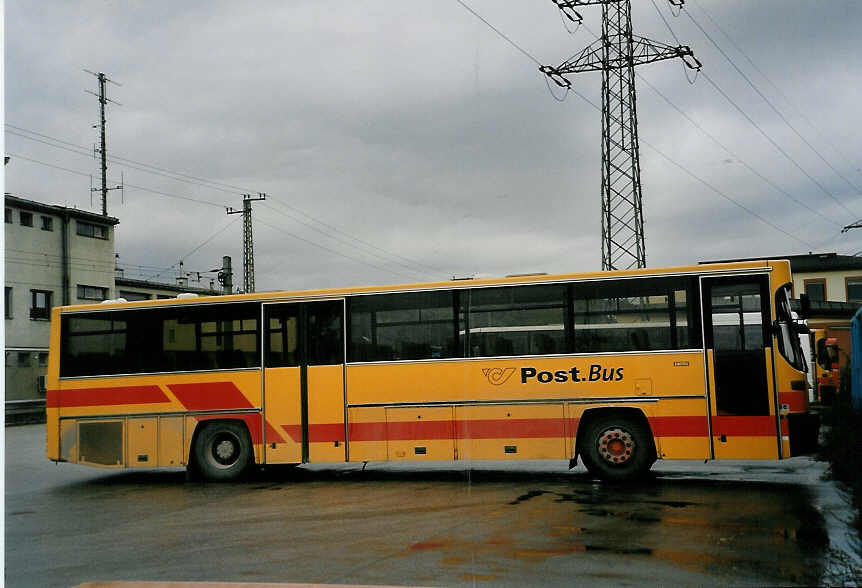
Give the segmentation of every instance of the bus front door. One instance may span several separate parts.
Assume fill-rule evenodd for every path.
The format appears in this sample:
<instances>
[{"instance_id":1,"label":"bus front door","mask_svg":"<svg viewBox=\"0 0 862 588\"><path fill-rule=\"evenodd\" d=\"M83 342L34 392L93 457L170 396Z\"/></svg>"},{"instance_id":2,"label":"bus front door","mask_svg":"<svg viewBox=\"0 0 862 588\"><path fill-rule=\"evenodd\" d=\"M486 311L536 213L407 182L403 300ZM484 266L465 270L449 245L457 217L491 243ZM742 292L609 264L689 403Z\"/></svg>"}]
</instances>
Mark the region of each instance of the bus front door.
<instances>
[{"instance_id":1,"label":"bus front door","mask_svg":"<svg viewBox=\"0 0 862 588\"><path fill-rule=\"evenodd\" d=\"M263 304L264 342L264 415L266 426L264 449L264 463L300 463L345 460L344 322L344 300Z\"/></svg>"},{"instance_id":2,"label":"bus front door","mask_svg":"<svg viewBox=\"0 0 862 588\"><path fill-rule=\"evenodd\" d=\"M710 393L711 431L713 451L715 459L778 459L779 445L774 387L770 303L768 276L752 276L702 279L706 358Z\"/></svg>"}]
</instances>

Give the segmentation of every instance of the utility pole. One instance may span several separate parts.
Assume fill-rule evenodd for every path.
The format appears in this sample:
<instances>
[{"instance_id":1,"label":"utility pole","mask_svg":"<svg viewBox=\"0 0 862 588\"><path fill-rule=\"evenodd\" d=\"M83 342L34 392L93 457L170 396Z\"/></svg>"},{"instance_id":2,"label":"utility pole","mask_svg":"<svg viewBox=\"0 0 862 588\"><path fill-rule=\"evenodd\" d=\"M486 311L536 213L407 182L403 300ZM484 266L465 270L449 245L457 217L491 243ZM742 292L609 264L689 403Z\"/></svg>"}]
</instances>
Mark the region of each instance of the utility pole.
<instances>
[{"instance_id":1,"label":"utility pole","mask_svg":"<svg viewBox=\"0 0 862 588\"><path fill-rule=\"evenodd\" d=\"M106 83L109 82L118 86L122 85L106 77L104 73L97 73L85 69L84 71L93 75L97 78L99 85L99 93L97 94L88 90L85 91L96 96L99 100L100 106L100 148L96 150L101 156L101 189L91 187L91 191L101 191L102 197L102 215L107 216L107 194L109 190L122 189L123 187L122 183L117 186L109 188L107 185L107 166L106 143L106 126L105 108L107 101L121 106L121 104L106 97Z\"/></svg>"},{"instance_id":2,"label":"utility pole","mask_svg":"<svg viewBox=\"0 0 862 588\"><path fill-rule=\"evenodd\" d=\"M602 71L602 219L602 270L610 270L646 267L634 70L635 66L672 58L681 58L688 68L699 70L701 65L688 46L672 46L635 35L632 31L630 0L552 0L567 19L580 24L582 18L575 8L598 4L602 5L602 36L573 58L556 67L542 65L539 69L560 87L571 88L571 83L564 75L592 71ZM668 0L673 6L681 6L685 0Z\"/></svg>"},{"instance_id":3,"label":"utility pole","mask_svg":"<svg viewBox=\"0 0 862 588\"><path fill-rule=\"evenodd\" d=\"M266 194L260 192L257 197L253 197L249 194L243 194L243 210L236 210L230 207L226 209L228 215L242 213L243 215L243 261L244 283L244 292L249 293L255 292L253 239L252 230L252 202L266 200Z\"/></svg>"}]
</instances>

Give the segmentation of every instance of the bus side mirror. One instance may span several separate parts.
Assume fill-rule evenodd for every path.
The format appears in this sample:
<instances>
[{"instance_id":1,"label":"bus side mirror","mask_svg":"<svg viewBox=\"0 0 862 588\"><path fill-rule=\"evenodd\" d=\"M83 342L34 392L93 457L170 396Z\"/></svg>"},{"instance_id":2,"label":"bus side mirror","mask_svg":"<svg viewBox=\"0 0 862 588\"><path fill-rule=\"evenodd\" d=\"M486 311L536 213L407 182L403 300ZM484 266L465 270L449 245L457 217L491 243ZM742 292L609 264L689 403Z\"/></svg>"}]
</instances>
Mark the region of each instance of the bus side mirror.
<instances>
[{"instance_id":1,"label":"bus side mirror","mask_svg":"<svg viewBox=\"0 0 862 588\"><path fill-rule=\"evenodd\" d=\"M801 293L799 298L800 304L800 310L799 314L801 318L806 319L810 317L811 313L811 303L810 299L806 293Z\"/></svg>"}]
</instances>

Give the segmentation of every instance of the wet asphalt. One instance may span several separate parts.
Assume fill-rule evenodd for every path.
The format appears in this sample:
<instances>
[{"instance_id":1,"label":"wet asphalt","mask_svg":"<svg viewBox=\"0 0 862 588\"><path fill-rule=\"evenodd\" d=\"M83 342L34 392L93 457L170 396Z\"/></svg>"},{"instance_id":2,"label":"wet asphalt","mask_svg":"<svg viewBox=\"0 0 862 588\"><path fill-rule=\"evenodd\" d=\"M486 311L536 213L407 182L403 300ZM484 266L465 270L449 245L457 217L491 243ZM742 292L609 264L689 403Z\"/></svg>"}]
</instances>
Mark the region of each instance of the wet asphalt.
<instances>
[{"instance_id":1,"label":"wet asphalt","mask_svg":"<svg viewBox=\"0 0 862 588\"><path fill-rule=\"evenodd\" d=\"M116 471L47 462L44 457L44 424L6 428L5 539L5 580L7 586L71 586L87 581L119 580L354 583L434 586L709 585L817 584L821 579L829 542L822 514L814 504L807 462L739 462L737 479L727 479L717 464L657 464L652 478L636 484L610 485L593 481L581 466L570 472L564 462L409 464L358 464L270 469L240 483L214 484L187 481L183 470Z\"/></svg>"}]
</instances>

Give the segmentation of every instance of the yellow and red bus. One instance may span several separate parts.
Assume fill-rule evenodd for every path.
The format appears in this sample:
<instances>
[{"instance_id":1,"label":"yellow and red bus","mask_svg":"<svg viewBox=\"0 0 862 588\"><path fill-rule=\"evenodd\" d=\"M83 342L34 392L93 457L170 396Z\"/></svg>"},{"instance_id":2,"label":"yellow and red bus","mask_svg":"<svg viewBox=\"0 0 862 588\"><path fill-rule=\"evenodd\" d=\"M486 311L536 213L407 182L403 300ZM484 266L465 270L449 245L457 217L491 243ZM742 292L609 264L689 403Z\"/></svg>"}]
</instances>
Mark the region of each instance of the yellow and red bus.
<instances>
[{"instance_id":1,"label":"yellow and red bus","mask_svg":"<svg viewBox=\"0 0 862 588\"><path fill-rule=\"evenodd\" d=\"M110 468L187 467L209 479L234 479L254 465L378 461L564 459L573 467L579 456L590 472L604 479L627 480L646 473L656 459L780 459L808 451L817 429L809 412L804 361L790 307L790 270L788 261L763 261L564 275L539 275L388 286L170 299L54 308L52 315L47 404L47 457L52 460Z\"/></svg>"}]
</instances>

